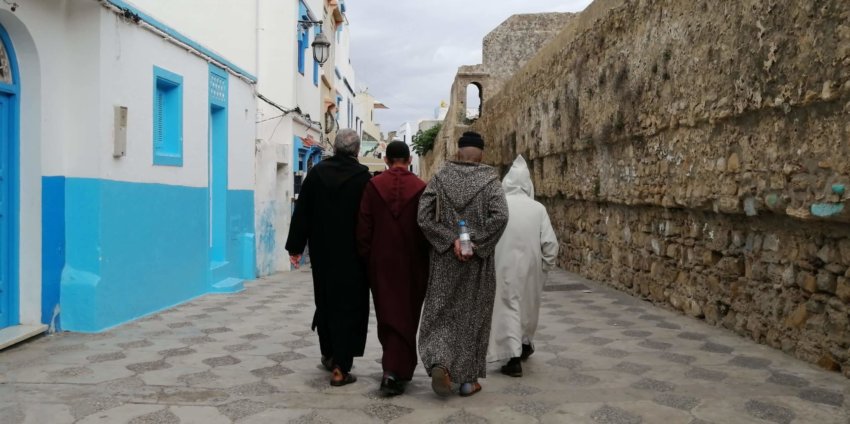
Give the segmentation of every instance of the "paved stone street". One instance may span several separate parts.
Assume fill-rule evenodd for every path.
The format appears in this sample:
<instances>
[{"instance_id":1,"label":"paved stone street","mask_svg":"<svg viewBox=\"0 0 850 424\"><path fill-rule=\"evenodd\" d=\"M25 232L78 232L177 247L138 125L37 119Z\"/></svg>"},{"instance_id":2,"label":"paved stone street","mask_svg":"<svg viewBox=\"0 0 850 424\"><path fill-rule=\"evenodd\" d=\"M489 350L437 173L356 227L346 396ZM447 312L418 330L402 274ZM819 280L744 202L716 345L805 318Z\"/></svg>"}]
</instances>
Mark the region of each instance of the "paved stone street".
<instances>
[{"instance_id":1,"label":"paved stone street","mask_svg":"<svg viewBox=\"0 0 850 424\"><path fill-rule=\"evenodd\" d=\"M525 378L513 379L494 372L483 383L484 391L475 397L439 399L430 391L430 383L421 368L405 396L385 400L378 395L380 347L372 330L366 357L355 361L356 384L338 389L327 385L328 373L319 368L317 338L308 328L313 312L310 273L301 271L251 283L243 294L209 296L100 335L62 334L46 337L0 352L0 423L334 423L632 423L696 424L701 423L849 423L850 382L838 374L825 372L778 352L563 272L552 275L544 300L536 354L525 364Z\"/></svg>"}]
</instances>

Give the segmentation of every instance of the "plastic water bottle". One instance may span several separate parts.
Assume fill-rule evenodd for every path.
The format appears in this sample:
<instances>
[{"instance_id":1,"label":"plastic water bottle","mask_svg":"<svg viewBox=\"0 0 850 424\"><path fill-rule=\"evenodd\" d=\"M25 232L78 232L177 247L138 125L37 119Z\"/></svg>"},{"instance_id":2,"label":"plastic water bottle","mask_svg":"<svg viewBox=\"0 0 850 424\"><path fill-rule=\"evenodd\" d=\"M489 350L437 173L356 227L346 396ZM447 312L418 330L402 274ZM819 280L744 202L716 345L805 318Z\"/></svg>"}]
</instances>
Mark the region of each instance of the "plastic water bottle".
<instances>
[{"instance_id":1,"label":"plastic water bottle","mask_svg":"<svg viewBox=\"0 0 850 424\"><path fill-rule=\"evenodd\" d=\"M461 220L459 223L460 232L459 230L459 237L461 250L461 254L465 256L469 256L473 254L472 245L469 230L465 221Z\"/></svg>"}]
</instances>

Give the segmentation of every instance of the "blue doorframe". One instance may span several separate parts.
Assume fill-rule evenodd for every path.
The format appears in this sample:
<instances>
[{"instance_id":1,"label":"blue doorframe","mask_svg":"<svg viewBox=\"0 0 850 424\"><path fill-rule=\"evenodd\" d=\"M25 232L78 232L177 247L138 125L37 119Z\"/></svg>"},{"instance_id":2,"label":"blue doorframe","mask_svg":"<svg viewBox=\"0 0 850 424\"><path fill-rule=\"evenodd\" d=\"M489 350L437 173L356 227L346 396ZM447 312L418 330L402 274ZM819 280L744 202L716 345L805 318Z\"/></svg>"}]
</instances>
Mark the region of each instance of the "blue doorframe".
<instances>
[{"instance_id":1,"label":"blue doorframe","mask_svg":"<svg viewBox=\"0 0 850 424\"><path fill-rule=\"evenodd\" d=\"M19 280L18 276L19 240L19 178L18 174L19 160L19 92L18 69L14 49L8 34L0 25L0 38L7 52L12 78L11 84L0 81L0 328L19 324Z\"/></svg>"},{"instance_id":2,"label":"blue doorframe","mask_svg":"<svg viewBox=\"0 0 850 424\"><path fill-rule=\"evenodd\" d=\"M209 97L210 106L209 127L209 185L210 257L211 283L215 284L224 277L215 271L222 269L227 263L227 228L228 162L228 77L225 71L217 67L210 65L210 77Z\"/></svg>"}]
</instances>

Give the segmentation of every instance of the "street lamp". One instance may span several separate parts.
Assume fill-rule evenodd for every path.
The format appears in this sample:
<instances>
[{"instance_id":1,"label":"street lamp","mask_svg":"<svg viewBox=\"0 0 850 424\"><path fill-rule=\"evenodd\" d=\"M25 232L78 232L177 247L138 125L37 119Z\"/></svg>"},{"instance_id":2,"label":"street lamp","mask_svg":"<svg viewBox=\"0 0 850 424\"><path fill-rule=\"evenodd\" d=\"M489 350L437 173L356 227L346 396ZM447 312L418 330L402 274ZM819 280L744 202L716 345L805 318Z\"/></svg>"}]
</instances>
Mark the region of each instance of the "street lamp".
<instances>
[{"instance_id":1,"label":"street lamp","mask_svg":"<svg viewBox=\"0 0 850 424\"><path fill-rule=\"evenodd\" d=\"M331 42L330 42L323 32L320 32L316 35L315 39L311 45L313 49L313 54L314 58L322 67L327 61L329 59Z\"/></svg>"},{"instance_id":2,"label":"street lamp","mask_svg":"<svg viewBox=\"0 0 850 424\"><path fill-rule=\"evenodd\" d=\"M327 37L322 32L318 32L313 43L311 45L313 49L313 55L315 60L322 66L326 63L329 58L331 44ZM319 31L321 31L321 26L323 25L323 21L316 21L311 19L305 15L297 22L306 30L315 25L319 26Z\"/></svg>"}]
</instances>

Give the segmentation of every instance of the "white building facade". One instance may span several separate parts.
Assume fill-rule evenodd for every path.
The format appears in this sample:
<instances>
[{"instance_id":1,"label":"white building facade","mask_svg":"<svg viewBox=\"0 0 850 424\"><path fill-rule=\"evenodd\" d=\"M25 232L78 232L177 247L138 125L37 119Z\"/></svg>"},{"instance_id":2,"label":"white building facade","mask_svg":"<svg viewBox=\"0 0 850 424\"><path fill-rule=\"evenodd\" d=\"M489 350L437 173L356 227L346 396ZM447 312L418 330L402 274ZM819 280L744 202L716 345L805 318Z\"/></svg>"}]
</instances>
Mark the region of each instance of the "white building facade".
<instances>
[{"instance_id":1,"label":"white building facade","mask_svg":"<svg viewBox=\"0 0 850 424\"><path fill-rule=\"evenodd\" d=\"M337 129L337 100L330 95L354 83L353 69L342 67L346 75L337 78L338 61L348 62L347 44L334 43L330 61L323 67L313 59L312 43L320 30L334 42L348 31L343 4L333 0L258 0L249 3L220 0L132 0L28 0L16 8L0 2L0 231L0 348L52 327L57 330L98 332L206 294L239 291L247 279L289 269L284 245L299 181L316 162L331 154L330 139Z\"/></svg>"},{"instance_id":2,"label":"white building facade","mask_svg":"<svg viewBox=\"0 0 850 424\"><path fill-rule=\"evenodd\" d=\"M253 74L132 5L119 0L97 1L31 0L12 11L8 6L0 7L0 27L8 73L0 105L4 169L3 188L4 209L0 237L7 253L0 258L2 285L0 292L0 344L42 329L45 324L72 331L97 332L201 295L241 289L241 281L254 278L254 150L256 106Z\"/></svg>"},{"instance_id":3,"label":"white building facade","mask_svg":"<svg viewBox=\"0 0 850 424\"><path fill-rule=\"evenodd\" d=\"M348 127L347 103L338 99L337 93L346 93L345 81L353 84L354 69L342 67L347 77L339 78L338 64L348 63L348 24L345 12L345 2L334 0L257 0L250 2L236 2L221 0L182 0L178 2L164 2L160 0L133 0L140 6L157 14L168 24L186 31L187 35L209 43L210 48L233 60L257 77L256 89L255 190L254 197L257 273L262 276L290 269L285 244L294 203L304 178L313 165L332 154L332 140L338 129ZM312 45L320 31L332 42L329 61L322 66L314 59ZM197 19L198 10L204 10L204 19Z\"/></svg>"}]
</instances>

